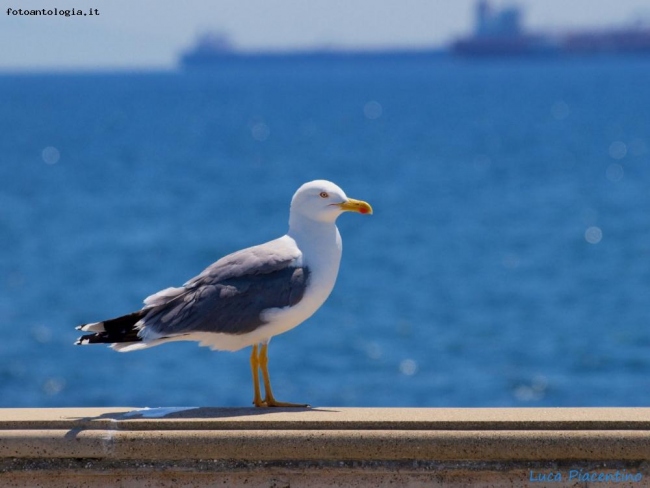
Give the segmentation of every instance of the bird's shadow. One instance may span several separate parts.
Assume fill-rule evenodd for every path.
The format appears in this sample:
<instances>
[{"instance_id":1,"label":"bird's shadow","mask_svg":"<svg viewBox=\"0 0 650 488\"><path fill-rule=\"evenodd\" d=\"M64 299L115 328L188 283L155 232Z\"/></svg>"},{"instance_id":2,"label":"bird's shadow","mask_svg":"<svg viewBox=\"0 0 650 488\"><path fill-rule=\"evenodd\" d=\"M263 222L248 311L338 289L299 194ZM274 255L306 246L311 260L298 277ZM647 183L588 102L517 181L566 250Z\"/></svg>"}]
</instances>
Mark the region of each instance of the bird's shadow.
<instances>
[{"instance_id":1,"label":"bird's shadow","mask_svg":"<svg viewBox=\"0 0 650 488\"><path fill-rule=\"evenodd\" d=\"M65 434L65 439L74 439L81 431L102 429L113 430L127 430L134 420L157 419L167 419L202 420L257 416L266 415L283 412L300 413L307 414L317 412L339 412L339 410L307 407L281 407L265 408L243 407L162 407L150 408L146 407L123 412L107 412L96 416L84 417L67 417L77 424ZM110 423L100 422L106 420Z\"/></svg>"}]
</instances>

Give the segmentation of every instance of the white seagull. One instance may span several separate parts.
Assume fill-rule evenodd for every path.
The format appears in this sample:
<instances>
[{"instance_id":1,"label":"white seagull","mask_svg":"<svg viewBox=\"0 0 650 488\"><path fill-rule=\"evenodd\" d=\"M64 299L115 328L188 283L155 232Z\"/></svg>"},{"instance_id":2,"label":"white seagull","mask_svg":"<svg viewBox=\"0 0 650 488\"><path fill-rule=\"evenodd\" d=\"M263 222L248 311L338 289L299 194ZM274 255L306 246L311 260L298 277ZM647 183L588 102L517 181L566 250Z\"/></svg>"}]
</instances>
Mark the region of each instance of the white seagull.
<instances>
[{"instance_id":1,"label":"white seagull","mask_svg":"<svg viewBox=\"0 0 650 488\"><path fill-rule=\"evenodd\" d=\"M126 352L159 345L167 342L183 340L196 341L215 350L235 351L252 345L251 364L254 389L253 404L257 407L304 407L308 405L276 401L272 392L268 370L268 345L271 338L301 324L318 310L330 294L337 278L343 245L335 220L345 211L372 214L372 207L366 202L348 198L342 189L330 181L316 180L304 184L296 191L291 202L288 233L280 238L235 252L220 259L180 287L170 287L147 297L141 310L113 319L77 326L78 330L92 333L78 338L76 345L107 343L117 351ZM262 373L266 396L262 399L258 371Z\"/></svg>"}]
</instances>

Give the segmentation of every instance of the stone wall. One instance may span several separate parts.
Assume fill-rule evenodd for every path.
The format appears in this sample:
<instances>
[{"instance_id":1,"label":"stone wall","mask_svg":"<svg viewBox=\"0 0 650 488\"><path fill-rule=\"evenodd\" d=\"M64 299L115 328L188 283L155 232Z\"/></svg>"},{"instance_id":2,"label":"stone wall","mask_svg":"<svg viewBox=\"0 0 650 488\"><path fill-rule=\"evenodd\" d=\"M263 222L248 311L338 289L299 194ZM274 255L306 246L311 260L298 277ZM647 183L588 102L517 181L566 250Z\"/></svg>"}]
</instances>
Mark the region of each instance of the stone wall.
<instances>
[{"instance_id":1,"label":"stone wall","mask_svg":"<svg viewBox=\"0 0 650 488\"><path fill-rule=\"evenodd\" d=\"M134 487L265 486L483 486L506 487L537 486L650 486L650 408L532 409L378 409L323 407L307 409L172 408L0 409L0 486L87 487L112 486Z\"/></svg>"}]
</instances>

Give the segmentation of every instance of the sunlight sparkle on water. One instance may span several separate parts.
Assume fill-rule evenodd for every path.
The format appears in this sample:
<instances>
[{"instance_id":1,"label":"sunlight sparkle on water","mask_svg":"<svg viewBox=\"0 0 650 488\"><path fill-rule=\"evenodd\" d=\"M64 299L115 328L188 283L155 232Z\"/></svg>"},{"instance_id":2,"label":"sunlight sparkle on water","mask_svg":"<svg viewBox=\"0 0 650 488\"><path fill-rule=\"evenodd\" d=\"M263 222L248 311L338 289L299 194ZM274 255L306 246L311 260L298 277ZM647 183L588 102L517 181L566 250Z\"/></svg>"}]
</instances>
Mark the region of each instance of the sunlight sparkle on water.
<instances>
[{"instance_id":1,"label":"sunlight sparkle on water","mask_svg":"<svg viewBox=\"0 0 650 488\"><path fill-rule=\"evenodd\" d=\"M522 402L536 401L541 400L544 396L548 387L549 380L544 375L538 375L533 378L530 384L521 384L516 386L513 393L516 399Z\"/></svg>"},{"instance_id":2,"label":"sunlight sparkle on water","mask_svg":"<svg viewBox=\"0 0 650 488\"><path fill-rule=\"evenodd\" d=\"M615 182L619 181L623 178L624 174L624 170L623 166L617 163L611 163L607 168L606 172L606 176L610 181Z\"/></svg>"},{"instance_id":3,"label":"sunlight sparkle on water","mask_svg":"<svg viewBox=\"0 0 650 488\"><path fill-rule=\"evenodd\" d=\"M52 146L48 146L43 149L41 155L43 160L46 164L51 165L55 164L59 161L60 157L60 153L58 149Z\"/></svg>"},{"instance_id":4,"label":"sunlight sparkle on water","mask_svg":"<svg viewBox=\"0 0 650 488\"><path fill-rule=\"evenodd\" d=\"M250 129L252 137L256 140L260 142L264 141L269 138L270 132L270 127L263 122L257 122L252 124Z\"/></svg>"},{"instance_id":5,"label":"sunlight sparkle on water","mask_svg":"<svg viewBox=\"0 0 650 488\"><path fill-rule=\"evenodd\" d=\"M44 393L51 396L59 394L65 387L65 380L61 378L51 377L53 378L48 378L45 382L42 387Z\"/></svg>"},{"instance_id":6,"label":"sunlight sparkle on water","mask_svg":"<svg viewBox=\"0 0 650 488\"><path fill-rule=\"evenodd\" d=\"M600 228L596 226L588 227L585 233L585 239L588 243L593 244L597 244L602 240L603 234Z\"/></svg>"},{"instance_id":7,"label":"sunlight sparkle on water","mask_svg":"<svg viewBox=\"0 0 650 488\"><path fill-rule=\"evenodd\" d=\"M400 363L399 368L400 372L405 375L410 376L416 373L418 368L417 364L414 360L410 359L405 359Z\"/></svg>"},{"instance_id":8,"label":"sunlight sparkle on water","mask_svg":"<svg viewBox=\"0 0 650 488\"><path fill-rule=\"evenodd\" d=\"M381 117L383 112L382 106L379 102L375 101L370 101L365 104L363 109L365 117L371 120L377 119Z\"/></svg>"},{"instance_id":9,"label":"sunlight sparkle on water","mask_svg":"<svg viewBox=\"0 0 650 488\"><path fill-rule=\"evenodd\" d=\"M622 159L626 156L627 152L627 146L624 142L620 141L615 141L610 144L609 149L609 155L614 159L618 160Z\"/></svg>"},{"instance_id":10,"label":"sunlight sparkle on water","mask_svg":"<svg viewBox=\"0 0 650 488\"><path fill-rule=\"evenodd\" d=\"M371 359L376 360L380 359L382 355L382 351L381 347L378 343L374 342L372 342L366 345L366 352L367 356Z\"/></svg>"}]
</instances>

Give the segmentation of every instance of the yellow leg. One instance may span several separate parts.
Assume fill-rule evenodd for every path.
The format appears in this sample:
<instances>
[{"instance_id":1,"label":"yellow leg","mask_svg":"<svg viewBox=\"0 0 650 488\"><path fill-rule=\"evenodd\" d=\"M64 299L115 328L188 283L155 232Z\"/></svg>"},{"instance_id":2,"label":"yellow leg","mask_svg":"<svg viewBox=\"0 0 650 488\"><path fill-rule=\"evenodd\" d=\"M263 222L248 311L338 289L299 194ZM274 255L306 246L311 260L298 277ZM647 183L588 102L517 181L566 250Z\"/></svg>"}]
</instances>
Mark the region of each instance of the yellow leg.
<instances>
[{"instance_id":1,"label":"yellow leg","mask_svg":"<svg viewBox=\"0 0 650 488\"><path fill-rule=\"evenodd\" d=\"M259 378L259 371L260 363L258 355L258 345L253 345L250 361L252 374L253 378L254 392L254 397L253 404L257 407L263 407L267 404L262 400L261 396Z\"/></svg>"},{"instance_id":2,"label":"yellow leg","mask_svg":"<svg viewBox=\"0 0 650 488\"><path fill-rule=\"evenodd\" d=\"M263 404L268 407L307 407L310 405L304 404L297 404L277 401L274 397L272 392L268 370L268 344L263 344L257 357L258 363L261 370L266 394ZM256 406L259 406L256 402Z\"/></svg>"}]
</instances>

